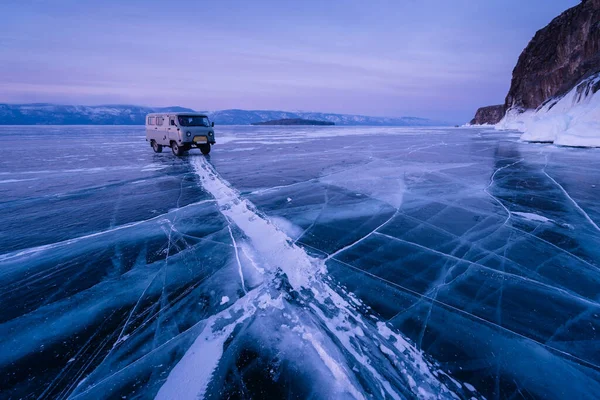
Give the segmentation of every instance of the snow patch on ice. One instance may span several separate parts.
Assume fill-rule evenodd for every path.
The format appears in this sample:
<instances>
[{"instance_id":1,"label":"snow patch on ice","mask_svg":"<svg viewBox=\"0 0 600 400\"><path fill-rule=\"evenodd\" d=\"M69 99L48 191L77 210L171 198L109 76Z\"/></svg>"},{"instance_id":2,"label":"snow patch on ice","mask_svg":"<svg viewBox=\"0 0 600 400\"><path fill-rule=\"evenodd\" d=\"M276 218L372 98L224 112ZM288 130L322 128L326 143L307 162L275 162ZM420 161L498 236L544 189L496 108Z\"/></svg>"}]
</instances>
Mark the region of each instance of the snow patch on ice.
<instances>
[{"instance_id":1,"label":"snow patch on ice","mask_svg":"<svg viewBox=\"0 0 600 400\"><path fill-rule=\"evenodd\" d=\"M270 216L269 218L276 227L287 235L291 238L296 238L302 235L304 231L302 228L296 225L287 219L280 217Z\"/></svg>"},{"instance_id":2,"label":"snow patch on ice","mask_svg":"<svg viewBox=\"0 0 600 400\"><path fill-rule=\"evenodd\" d=\"M546 223L547 222L552 222L552 220L548 218L533 213L519 212L512 212L513 215L515 215L519 216L528 220Z\"/></svg>"},{"instance_id":3,"label":"snow patch on ice","mask_svg":"<svg viewBox=\"0 0 600 400\"><path fill-rule=\"evenodd\" d=\"M217 135L216 140L218 144L225 144L236 140L237 138L234 136L218 136Z\"/></svg>"},{"instance_id":4,"label":"snow patch on ice","mask_svg":"<svg viewBox=\"0 0 600 400\"><path fill-rule=\"evenodd\" d=\"M0 180L0 184L4 184L13 183L23 182L36 180L39 178L32 178L30 179L16 179Z\"/></svg>"},{"instance_id":5,"label":"snow patch on ice","mask_svg":"<svg viewBox=\"0 0 600 400\"><path fill-rule=\"evenodd\" d=\"M466 382L465 381L464 385L468 390L472 392L476 392L476 389L470 384Z\"/></svg>"},{"instance_id":6,"label":"snow patch on ice","mask_svg":"<svg viewBox=\"0 0 600 400\"><path fill-rule=\"evenodd\" d=\"M323 263L309 257L301 248L294 244L286 234L275 226L272 222L259 215L252 204L248 201L239 197L234 189L218 177L211 165L203 158L194 158L193 164L204 188L213 195L223 214L243 231L252 243L253 247L261 257L263 266L269 266L273 273L279 268L285 272L292 286L297 290L310 287L310 281L314 279L315 275L324 269Z\"/></svg>"},{"instance_id":7,"label":"snow patch on ice","mask_svg":"<svg viewBox=\"0 0 600 400\"><path fill-rule=\"evenodd\" d=\"M315 339L311 333L303 333L302 338L310 342L334 377L335 377L337 384L341 384L355 399L364 399L364 397L349 380L347 376L342 369L339 363L334 360L321 345L320 342Z\"/></svg>"},{"instance_id":8,"label":"snow patch on ice","mask_svg":"<svg viewBox=\"0 0 600 400\"><path fill-rule=\"evenodd\" d=\"M151 163L153 164L149 164L143 167L141 171L144 172L156 171L164 169L168 167L169 167L169 165L156 163Z\"/></svg>"},{"instance_id":9,"label":"snow patch on ice","mask_svg":"<svg viewBox=\"0 0 600 400\"><path fill-rule=\"evenodd\" d=\"M218 314L207 319L204 329L183 357L170 373L154 399L160 400L183 399L196 399L203 398L214 371L223 353L224 343L234 330L236 326L253 315L257 309L251 303L256 298L257 290L238 300L234 305ZM221 328L218 324L224 320L232 321Z\"/></svg>"}]
</instances>

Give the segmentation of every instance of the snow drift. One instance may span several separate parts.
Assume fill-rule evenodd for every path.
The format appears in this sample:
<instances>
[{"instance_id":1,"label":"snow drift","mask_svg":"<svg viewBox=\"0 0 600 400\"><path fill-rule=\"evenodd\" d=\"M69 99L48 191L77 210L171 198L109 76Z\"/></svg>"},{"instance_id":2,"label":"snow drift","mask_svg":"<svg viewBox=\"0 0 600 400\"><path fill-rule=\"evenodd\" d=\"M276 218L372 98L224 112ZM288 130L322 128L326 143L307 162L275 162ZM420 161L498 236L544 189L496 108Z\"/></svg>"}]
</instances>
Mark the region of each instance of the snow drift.
<instances>
[{"instance_id":1,"label":"snow drift","mask_svg":"<svg viewBox=\"0 0 600 400\"><path fill-rule=\"evenodd\" d=\"M509 109L503 119L496 125L496 129L512 129L524 132L520 139L525 141L536 142L550 142L558 145L588 147L600 147L600 93L600 72L584 80L565 95L549 99L537 109L524 111L516 108Z\"/></svg>"}]
</instances>

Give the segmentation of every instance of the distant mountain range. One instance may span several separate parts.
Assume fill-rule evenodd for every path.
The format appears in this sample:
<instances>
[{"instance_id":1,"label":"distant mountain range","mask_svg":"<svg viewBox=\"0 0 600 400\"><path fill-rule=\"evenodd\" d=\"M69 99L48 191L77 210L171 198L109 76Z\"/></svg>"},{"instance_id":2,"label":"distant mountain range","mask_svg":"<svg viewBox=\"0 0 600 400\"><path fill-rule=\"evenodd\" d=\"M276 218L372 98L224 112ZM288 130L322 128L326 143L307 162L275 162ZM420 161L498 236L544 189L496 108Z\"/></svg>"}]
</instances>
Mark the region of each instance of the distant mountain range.
<instances>
[{"instance_id":1,"label":"distant mountain range","mask_svg":"<svg viewBox=\"0 0 600 400\"><path fill-rule=\"evenodd\" d=\"M275 125L279 126L296 125L301 125L324 126L332 126L336 124L329 121L317 120L313 120L293 118L294 119L289 119L273 120L262 122L255 122L251 125Z\"/></svg>"},{"instance_id":2,"label":"distant mountain range","mask_svg":"<svg viewBox=\"0 0 600 400\"><path fill-rule=\"evenodd\" d=\"M129 105L104 105L98 106L60 105L41 103L32 104L0 104L0 125L144 125L146 114L154 112L196 112L192 109L180 107L168 107L158 108ZM263 110L247 110L231 109L218 111L200 111L207 114L211 120L220 125L249 125L253 123L285 119L305 119L331 122L336 125L373 126L430 126L449 125L444 122L421 118L411 117L401 117L395 118L311 112L294 112Z\"/></svg>"},{"instance_id":3,"label":"distant mountain range","mask_svg":"<svg viewBox=\"0 0 600 400\"><path fill-rule=\"evenodd\" d=\"M152 108L139 106L127 105L86 106L70 105L59 105L40 103L32 104L0 104L0 125L144 125L146 114L153 112L193 112L193 110L181 107Z\"/></svg>"},{"instance_id":4,"label":"distant mountain range","mask_svg":"<svg viewBox=\"0 0 600 400\"><path fill-rule=\"evenodd\" d=\"M313 112L294 112L263 110L246 110L232 109L227 110L208 112L209 117L217 124L228 125L248 125L253 123L287 119L297 119L323 121L331 122L336 125L347 126L431 126L450 125L447 123L422 118L412 117L374 117L359 115L338 114Z\"/></svg>"}]
</instances>

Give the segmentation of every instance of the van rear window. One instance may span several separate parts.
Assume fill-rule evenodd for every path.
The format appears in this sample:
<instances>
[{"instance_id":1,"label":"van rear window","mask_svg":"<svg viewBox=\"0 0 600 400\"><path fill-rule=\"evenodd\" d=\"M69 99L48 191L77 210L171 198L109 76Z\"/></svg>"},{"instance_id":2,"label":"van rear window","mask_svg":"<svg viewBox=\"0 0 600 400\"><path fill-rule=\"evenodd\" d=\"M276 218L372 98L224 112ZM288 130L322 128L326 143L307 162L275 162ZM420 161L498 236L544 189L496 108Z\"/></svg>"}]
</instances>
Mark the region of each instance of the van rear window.
<instances>
[{"instance_id":1,"label":"van rear window","mask_svg":"<svg viewBox=\"0 0 600 400\"><path fill-rule=\"evenodd\" d=\"M155 119L157 118L153 117L148 117L148 125L155 125Z\"/></svg>"}]
</instances>

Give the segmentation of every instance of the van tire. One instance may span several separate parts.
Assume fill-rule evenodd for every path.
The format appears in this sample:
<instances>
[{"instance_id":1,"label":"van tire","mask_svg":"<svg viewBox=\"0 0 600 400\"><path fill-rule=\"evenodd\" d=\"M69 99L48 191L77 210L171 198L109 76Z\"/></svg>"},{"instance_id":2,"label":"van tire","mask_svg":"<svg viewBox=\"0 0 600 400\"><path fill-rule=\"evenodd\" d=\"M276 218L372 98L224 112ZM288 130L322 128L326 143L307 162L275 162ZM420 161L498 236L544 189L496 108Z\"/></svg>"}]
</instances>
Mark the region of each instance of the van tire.
<instances>
[{"instance_id":1,"label":"van tire","mask_svg":"<svg viewBox=\"0 0 600 400\"><path fill-rule=\"evenodd\" d=\"M203 155L207 155L209 154L211 149L211 145L207 143L208 144L202 144L198 145L198 146L200 150Z\"/></svg>"},{"instance_id":2,"label":"van tire","mask_svg":"<svg viewBox=\"0 0 600 400\"><path fill-rule=\"evenodd\" d=\"M183 155L185 150L174 141L172 141L170 146L174 155L179 157Z\"/></svg>"},{"instance_id":3,"label":"van tire","mask_svg":"<svg viewBox=\"0 0 600 400\"><path fill-rule=\"evenodd\" d=\"M161 153L163 149L163 146L159 144L154 140L152 140L151 143L151 145L155 153Z\"/></svg>"}]
</instances>

